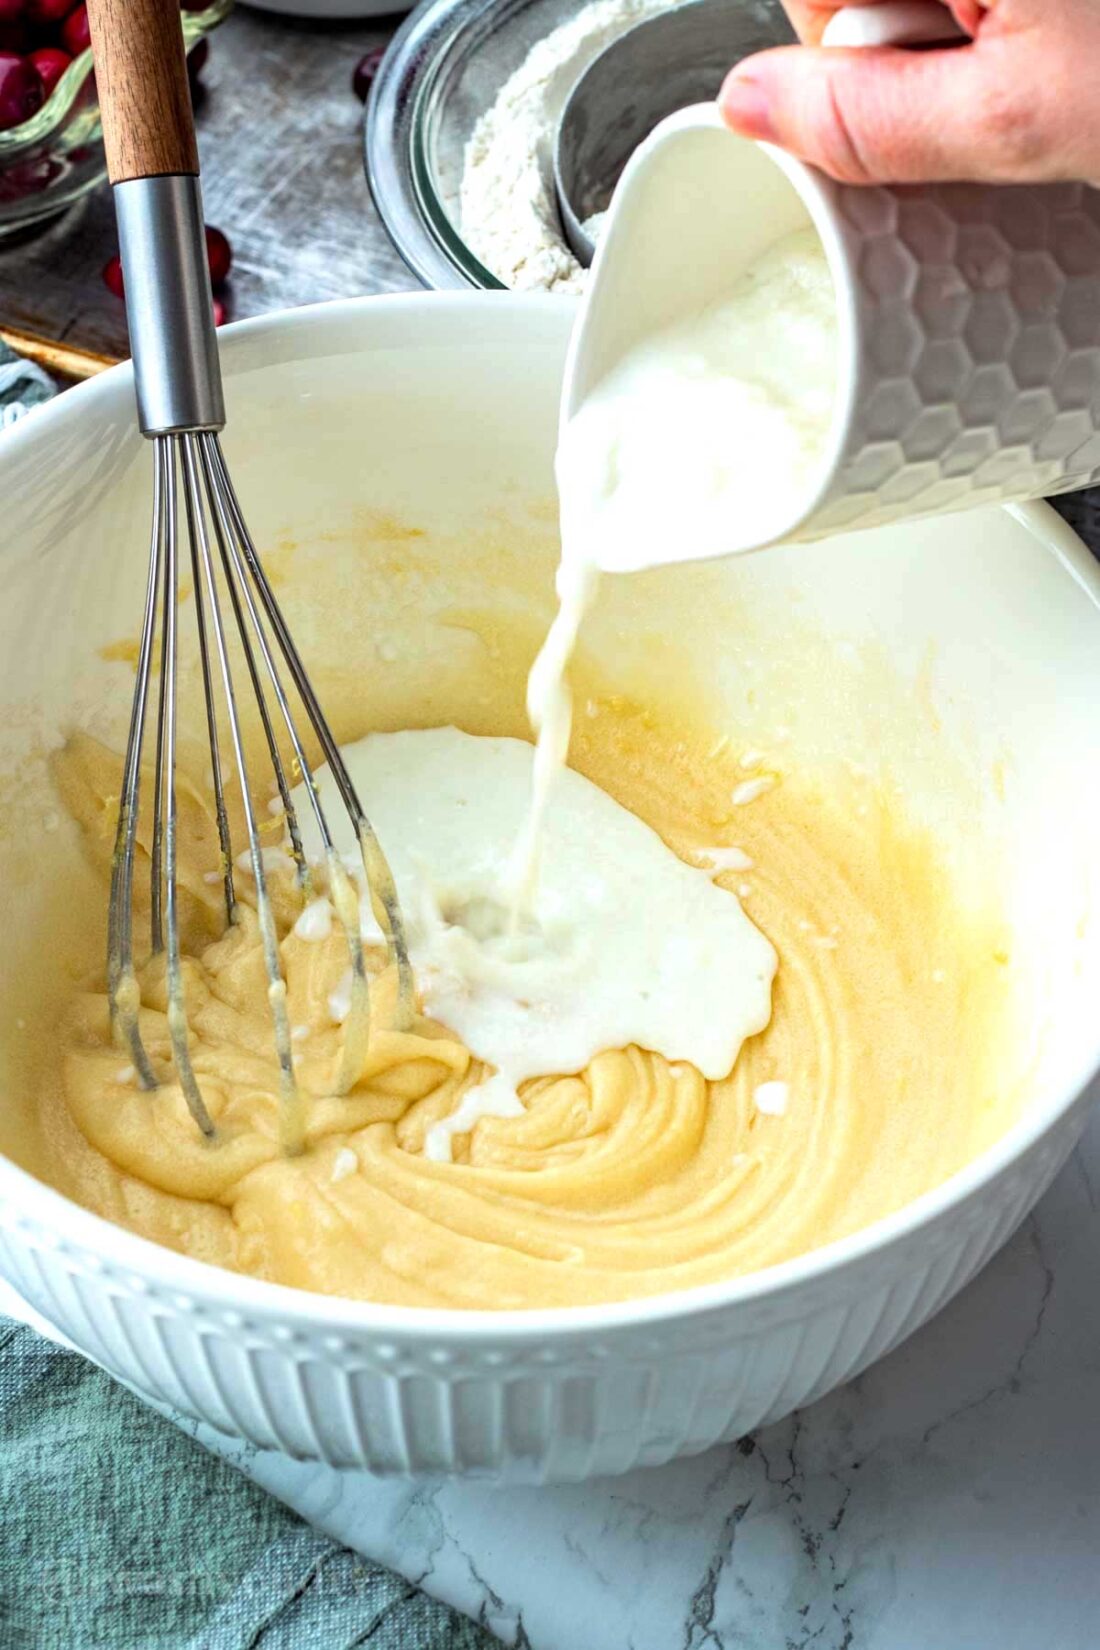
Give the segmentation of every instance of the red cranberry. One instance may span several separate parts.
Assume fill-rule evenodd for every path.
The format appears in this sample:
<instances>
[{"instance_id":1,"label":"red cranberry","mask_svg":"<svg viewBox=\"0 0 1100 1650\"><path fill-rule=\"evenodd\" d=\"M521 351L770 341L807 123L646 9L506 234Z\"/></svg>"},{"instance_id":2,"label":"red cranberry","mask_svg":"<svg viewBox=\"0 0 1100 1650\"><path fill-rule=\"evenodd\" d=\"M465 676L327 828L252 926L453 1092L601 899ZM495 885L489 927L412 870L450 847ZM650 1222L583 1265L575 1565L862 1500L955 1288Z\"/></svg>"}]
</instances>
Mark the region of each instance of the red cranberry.
<instances>
[{"instance_id":1,"label":"red cranberry","mask_svg":"<svg viewBox=\"0 0 1100 1650\"><path fill-rule=\"evenodd\" d=\"M47 27L61 22L72 8L73 0L25 0L26 16L32 25Z\"/></svg>"},{"instance_id":2,"label":"red cranberry","mask_svg":"<svg viewBox=\"0 0 1100 1650\"><path fill-rule=\"evenodd\" d=\"M61 29L61 39L64 47L74 58L90 47L91 42L86 4L81 3L67 15Z\"/></svg>"},{"instance_id":3,"label":"red cranberry","mask_svg":"<svg viewBox=\"0 0 1100 1650\"><path fill-rule=\"evenodd\" d=\"M212 287L216 292L223 286L229 274L232 261L232 252L230 244L223 232L213 226L206 226L205 234L208 264Z\"/></svg>"},{"instance_id":4,"label":"red cranberry","mask_svg":"<svg viewBox=\"0 0 1100 1650\"><path fill-rule=\"evenodd\" d=\"M192 82L198 80L207 61L209 54L209 40L204 36L198 40L188 53L187 60L187 67L189 76Z\"/></svg>"},{"instance_id":5,"label":"red cranberry","mask_svg":"<svg viewBox=\"0 0 1100 1650\"><path fill-rule=\"evenodd\" d=\"M0 131L16 127L36 113L44 101L44 92L41 78L33 63L12 53L0 53Z\"/></svg>"},{"instance_id":6,"label":"red cranberry","mask_svg":"<svg viewBox=\"0 0 1100 1650\"><path fill-rule=\"evenodd\" d=\"M213 0L181 0L181 9L188 12L195 13L204 11L209 5L213 3Z\"/></svg>"},{"instance_id":7,"label":"red cranberry","mask_svg":"<svg viewBox=\"0 0 1100 1650\"><path fill-rule=\"evenodd\" d=\"M106 264L102 272L102 277L106 286L118 298L124 300L125 294L122 267L120 257L116 254Z\"/></svg>"},{"instance_id":8,"label":"red cranberry","mask_svg":"<svg viewBox=\"0 0 1100 1650\"><path fill-rule=\"evenodd\" d=\"M21 200L44 191L63 173L64 167L55 157L40 155L36 158L9 165L0 175L0 202L5 204Z\"/></svg>"},{"instance_id":9,"label":"red cranberry","mask_svg":"<svg viewBox=\"0 0 1100 1650\"><path fill-rule=\"evenodd\" d=\"M215 297L213 300L213 314L215 326L220 327L226 321L226 307L223 301L219 298Z\"/></svg>"},{"instance_id":10,"label":"red cranberry","mask_svg":"<svg viewBox=\"0 0 1100 1650\"><path fill-rule=\"evenodd\" d=\"M25 0L0 0L0 24L14 24L23 21L26 9Z\"/></svg>"},{"instance_id":11,"label":"red cranberry","mask_svg":"<svg viewBox=\"0 0 1100 1650\"><path fill-rule=\"evenodd\" d=\"M42 81L45 97L49 97L72 60L68 53L54 47L42 47L32 52L28 58L37 70Z\"/></svg>"},{"instance_id":12,"label":"red cranberry","mask_svg":"<svg viewBox=\"0 0 1100 1650\"><path fill-rule=\"evenodd\" d=\"M367 52L360 60L354 70L352 80L353 91L360 100L365 102L371 85L377 74L385 54L385 47L376 47Z\"/></svg>"}]
</instances>

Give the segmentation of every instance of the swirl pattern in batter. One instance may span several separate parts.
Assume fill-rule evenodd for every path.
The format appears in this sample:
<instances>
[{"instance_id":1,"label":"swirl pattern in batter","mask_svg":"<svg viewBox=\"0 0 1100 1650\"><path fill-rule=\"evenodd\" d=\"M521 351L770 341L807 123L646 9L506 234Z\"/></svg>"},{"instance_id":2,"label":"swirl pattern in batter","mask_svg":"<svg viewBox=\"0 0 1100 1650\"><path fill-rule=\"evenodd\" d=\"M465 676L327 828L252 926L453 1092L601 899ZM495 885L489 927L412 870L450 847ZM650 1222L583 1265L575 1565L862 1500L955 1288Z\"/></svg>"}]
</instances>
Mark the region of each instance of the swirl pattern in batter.
<instances>
[{"instance_id":1,"label":"swirl pattern in batter","mask_svg":"<svg viewBox=\"0 0 1100 1650\"><path fill-rule=\"evenodd\" d=\"M63 1034L64 1063L49 1062L40 1079L40 1119L51 1176L60 1189L110 1219L197 1258L299 1287L382 1302L498 1309L569 1306L655 1294L771 1266L859 1228L941 1182L999 1133L1016 1113L1019 1077L1012 1068L1005 941L994 918L965 908L927 837L907 824L895 791L853 779L849 790L767 765L745 771L739 752L658 724L638 708L609 701L577 728L572 763L653 828L686 863L727 862L715 880L735 890L780 957L767 1029L745 1041L731 1075L715 1081L637 1045L600 1052L580 1073L525 1081L519 1115L486 1117L452 1139L452 1161L433 1160L424 1143L487 1072L452 1032L423 1014L407 1033L386 1029L393 984L379 950L370 1050L355 1088L343 1098L331 1094L341 1035L330 1002L347 964L342 937L295 934L295 893L283 893L283 950L303 1086L309 1094L306 1153L290 1160L279 1152L275 1073L256 933L248 912L229 934L220 935L213 826L199 788L185 796L183 842L188 989L195 1065L220 1136L216 1149L202 1144L175 1085L142 1094L110 1039L101 980L76 996ZM95 857L107 864L118 758L79 737L58 758L58 781ZM155 1060L169 1057L162 985L154 966L143 974L142 1026Z\"/></svg>"}]
</instances>

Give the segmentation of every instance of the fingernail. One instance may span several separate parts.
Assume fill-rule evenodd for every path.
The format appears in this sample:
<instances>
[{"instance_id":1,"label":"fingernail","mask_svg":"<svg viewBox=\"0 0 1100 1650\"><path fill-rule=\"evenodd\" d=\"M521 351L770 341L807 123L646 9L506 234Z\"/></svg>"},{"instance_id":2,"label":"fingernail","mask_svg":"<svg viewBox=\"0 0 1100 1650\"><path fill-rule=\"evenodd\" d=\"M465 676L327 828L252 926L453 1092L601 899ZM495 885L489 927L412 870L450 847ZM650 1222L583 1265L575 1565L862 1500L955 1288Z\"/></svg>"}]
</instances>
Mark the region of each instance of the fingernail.
<instances>
[{"instance_id":1,"label":"fingernail","mask_svg":"<svg viewBox=\"0 0 1100 1650\"><path fill-rule=\"evenodd\" d=\"M721 111L728 124L740 134L758 141L774 141L776 136L771 116L770 104L766 91L759 81L735 71L727 79L720 96Z\"/></svg>"}]
</instances>

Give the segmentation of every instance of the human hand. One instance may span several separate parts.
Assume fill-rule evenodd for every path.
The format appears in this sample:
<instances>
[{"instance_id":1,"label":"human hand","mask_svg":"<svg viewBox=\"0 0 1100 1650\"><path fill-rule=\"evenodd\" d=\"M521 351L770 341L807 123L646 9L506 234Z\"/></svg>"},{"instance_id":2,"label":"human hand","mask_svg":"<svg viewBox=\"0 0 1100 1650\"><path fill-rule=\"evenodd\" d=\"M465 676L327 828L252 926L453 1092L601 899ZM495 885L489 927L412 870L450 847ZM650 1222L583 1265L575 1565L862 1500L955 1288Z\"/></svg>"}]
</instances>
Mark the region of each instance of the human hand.
<instances>
[{"instance_id":1,"label":"human hand","mask_svg":"<svg viewBox=\"0 0 1100 1650\"><path fill-rule=\"evenodd\" d=\"M783 0L803 44L760 53L735 66L718 99L729 126L746 136L776 143L842 181L856 184L964 180L1008 183L1074 179L1100 184L1100 102L1095 97L1090 66L1100 62L1100 7L1095 0L951 0L950 8L973 41L958 47L917 51L894 48L822 48L819 40L828 21L848 0Z\"/></svg>"}]
</instances>

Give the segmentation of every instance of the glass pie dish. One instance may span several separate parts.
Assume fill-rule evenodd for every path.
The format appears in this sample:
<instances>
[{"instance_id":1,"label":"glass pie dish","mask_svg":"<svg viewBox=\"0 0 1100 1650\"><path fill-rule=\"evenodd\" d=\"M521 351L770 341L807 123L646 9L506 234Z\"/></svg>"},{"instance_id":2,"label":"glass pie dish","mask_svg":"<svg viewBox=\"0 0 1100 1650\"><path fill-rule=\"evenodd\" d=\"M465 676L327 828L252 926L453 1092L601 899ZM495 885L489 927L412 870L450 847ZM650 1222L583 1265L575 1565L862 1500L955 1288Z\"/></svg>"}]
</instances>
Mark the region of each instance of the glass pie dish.
<instances>
[{"instance_id":1,"label":"glass pie dish","mask_svg":"<svg viewBox=\"0 0 1100 1650\"><path fill-rule=\"evenodd\" d=\"M87 49L71 62L40 109L31 118L0 133L0 237L12 234L62 211L105 179L106 172L91 50ZM188 49L226 17L234 0L213 0L204 10L182 12L183 35Z\"/></svg>"},{"instance_id":2,"label":"glass pie dish","mask_svg":"<svg viewBox=\"0 0 1100 1650\"><path fill-rule=\"evenodd\" d=\"M403 259L426 286L439 289L474 288L500 289L504 286L467 245L460 231L459 195L466 145L480 116L490 107L509 76L521 65L533 45L579 11L585 0L429 0L412 13L395 36L371 91L365 127L365 162L370 189L380 215Z\"/></svg>"}]
</instances>

